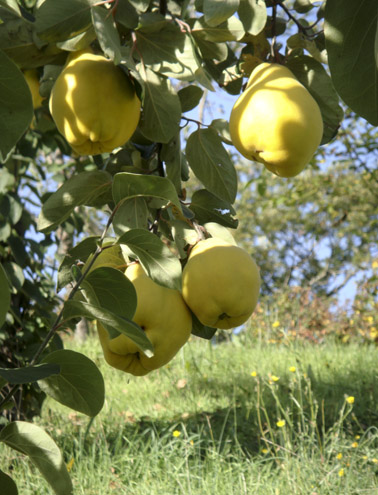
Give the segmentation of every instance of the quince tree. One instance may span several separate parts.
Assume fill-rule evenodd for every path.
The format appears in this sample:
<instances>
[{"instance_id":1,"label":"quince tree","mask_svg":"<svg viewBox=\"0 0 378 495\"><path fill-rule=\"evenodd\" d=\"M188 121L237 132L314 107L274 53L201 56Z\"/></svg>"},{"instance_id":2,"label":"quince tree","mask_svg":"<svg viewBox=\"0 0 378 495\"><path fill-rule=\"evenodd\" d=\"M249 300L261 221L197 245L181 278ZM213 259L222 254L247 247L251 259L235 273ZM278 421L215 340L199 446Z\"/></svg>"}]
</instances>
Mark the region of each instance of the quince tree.
<instances>
[{"instance_id":1,"label":"quince tree","mask_svg":"<svg viewBox=\"0 0 378 495\"><path fill-rule=\"evenodd\" d=\"M337 139L343 112L340 101L373 125L378 125L377 92L377 1L366 0L361 8L357 1L327 0L320 5L308 0L0 0L0 205L0 336L2 352L0 358L1 405L6 425L0 430L0 441L28 456L58 495L72 494L72 483L58 447L47 433L27 420L37 414L46 395L93 418L104 404L104 381L99 369L87 356L65 349L59 334L83 318L96 322L105 359L114 367L139 376L165 365L193 334L210 340L219 328L230 329L246 322L255 309L263 276L253 259L254 249L237 247L231 232L239 227L234 205L238 195L238 177L235 166L235 148L248 159L250 168L262 166L282 177L292 177L310 166L315 149ZM232 97L235 110L208 123L192 117L210 92ZM18 489L9 475L0 471L1 483L11 495Z\"/></svg>"}]
</instances>

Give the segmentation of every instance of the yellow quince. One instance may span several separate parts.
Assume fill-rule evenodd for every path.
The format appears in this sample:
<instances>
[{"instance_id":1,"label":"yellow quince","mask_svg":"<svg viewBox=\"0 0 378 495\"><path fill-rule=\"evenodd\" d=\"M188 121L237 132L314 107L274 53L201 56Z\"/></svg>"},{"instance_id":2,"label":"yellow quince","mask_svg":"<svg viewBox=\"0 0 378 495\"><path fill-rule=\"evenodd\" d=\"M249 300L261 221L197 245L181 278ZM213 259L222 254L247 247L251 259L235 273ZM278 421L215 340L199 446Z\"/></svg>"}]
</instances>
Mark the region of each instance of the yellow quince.
<instances>
[{"instance_id":1,"label":"yellow quince","mask_svg":"<svg viewBox=\"0 0 378 495\"><path fill-rule=\"evenodd\" d=\"M69 57L65 66L55 82L50 97L49 106L51 114L60 133L63 134L75 152L80 155L94 155L112 151L117 147L124 145L130 138L134 132L139 122L141 103L136 94L134 86L126 74L110 60L87 51L83 51Z\"/></svg>"},{"instance_id":2,"label":"yellow quince","mask_svg":"<svg viewBox=\"0 0 378 495\"><path fill-rule=\"evenodd\" d=\"M106 361L113 367L137 376L142 376L168 363L186 342L191 334L192 324L192 317L179 291L161 286L149 278L139 263L133 263L126 270L125 274L133 284L136 290L137 298L137 306L133 321L143 329L154 347L154 356L150 358L146 356L131 339L122 334L111 340L108 333L101 323L97 322L98 333Z\"/></svg>"},{"instance_id":3,"label":"yellow quince","mask_svg":"<svg viewBox=\"0 0 378 495\"><path fill-rule=\"evenodd\" d=\"M260 276L256 263L246 251L240 247L229 243L219 238L211 238L197 242L190 252L188 261L183 270L183 279L182 294L186 303L202 324L215 328L230 329L243 324L252 314L257 304L260 288Z\"/></svg>"},{"instance_id":4,"label":"yellow quince","mask_svg":"<svg viewBox=\"0 0 378 495\"><path fill-rule=\"evenodd\" d=\"M39 89L40 86L37 69L31 69L23 71L24 76L26 81L28 85L32 96L33 108L36 109L41 107L42 105L43 98L40 94Z\"/></svg>"},{"instance_id":5,"label":"yellow quince","mask_svg":"<svg viewBox=\"0 0 378 495\"><path fill-rule=\"evenodd\" d=\"M318 104L305 87L299 82L288 68L278 64L268 63L261 63L252 72L245 90L237 100L231 112L229 124L232 142L239 152L247 158L264 164L266 168L278 176L285 177L292 177L300 173L309 161L321 142L323 131L323 123L321 114Z\"/></svg>"}]
</instances>

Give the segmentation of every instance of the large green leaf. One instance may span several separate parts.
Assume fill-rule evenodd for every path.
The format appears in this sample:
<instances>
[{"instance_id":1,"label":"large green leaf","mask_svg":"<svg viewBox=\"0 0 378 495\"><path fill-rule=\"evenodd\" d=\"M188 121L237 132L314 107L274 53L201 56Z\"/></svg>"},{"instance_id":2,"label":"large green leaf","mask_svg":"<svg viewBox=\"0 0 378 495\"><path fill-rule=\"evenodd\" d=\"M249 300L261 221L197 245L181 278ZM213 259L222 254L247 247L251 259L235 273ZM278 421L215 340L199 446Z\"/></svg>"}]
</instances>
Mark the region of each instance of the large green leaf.
<instances>
[{"instance_id":1,"label":"large green leaf","mask_svg":"<svg viewBox=\"0 0 378 495\"><path fill-rule=\"evenodd\" d=\"M115 234L120 235L131 229L137 228L148 229L148 219L149 213L145 198L141 197L134 197L123 202L117 210L112 223Z\"/></svg>"},{"instance_id":2,"label":"large green leaf","mask_svg":"<svg viewBox=\"0 0 378 495\"><path fill-rule=\"evenodd\" d=\"M190 111L198 105L204 93L202 89L194 85L190 85L183 88L178 91L178 95L180 99L183 114L184 113Z\"/></svg>"},{"instance_id":3,"label":"large green leaf","mask_svg":"<svg viewBox=\"0 0 378 495\"><path fill-rule=\"evenodd\" d=\"M132 252L138 259L148 274L155 282L167 287L180 290L181 288L181 265L178 259L162 241L154 234L145 230L139 229L133 229L119 237L118 243L127 245Z\"/></svg>"},{"instance_id":4,"label":"large green leaf","mask_svg":"<svg viewBox=\"0 0 378 495\"><path fill-rule=\"evenodd\" d=\"M375 45L378 27L377 23L378 11L376 0L345 1L341 0L327 0L325 11L325 35L329 66L333 83L340 96L351 109L373 125L378 125L378 66L376 62Z\"/></svg>"},{"instance_id":5,"label":"large green leaf","mask_svg":"<svg viewBox=\"0 0 378 495\"><path fill-rule=\"evenodd\" d=\"M156 176L152 176L135 174L124 172L122 172L115 175L113 181L113 199L116 204L127 199L138 197L149 197L161 200L162 204L173 203L181 212L181 205L174 186L172 182L167 178Z\"/></svg>"},{"instance_id":6,"label":"large green leaf","mask_svg":"<svg viewBox=\"0 0 378 495\"><path fill-rule=\"evenodd\" d=\"M218 0L203 0L203 10L206 23L210 26L216 26L227 20L230 17L236 12L239 6L239 0L225 0L221 2Z\"/></svg>"},{"instance_id":7,"label":"large green leaf","mask_svg":"<svg viewBox=\"0 0 378 495\"><path fill-rule=\"evenodd\" d=\"M0 469L0 485L3 491L4 495L18 495L17 485L15 483L11 477L2 471Z\"/></svg>"},{"instance_id":8,"label":"large green leaf","mask_svg":"<svg viewBox=\"0 0 378 495\"><path fill-rule=\"evenodd\" d=\"M54 490L57 495L72 495L73 491L72 483L61 453L59 449L51 437L40 427L32 423L20 421L15 421L7 425L0 433L0 440L10 447L19 452L28 456Z\"/></svg>"},{"instance_id":9,"label":"large green leaf","mask_svg":"<svg viewBox=\"0 0 378 495\"><path fill-rule=\"evenodd\" d=\"M56 192L52 194L44 204L38 218L37 225L38 230L42 232L48 232L52 230L69 217L73 210L80 205L96 205L102 202L106 202L110 198L111 182L111 177L107 172L101 171L90 171L83 172L73 176L65 182Z\"/></svg>"},{"instance_id":10,"label":"large green leaf","mask_svg":"<svg viewBox=\"0 0 378 495\"><path fill-rule=\"evenodd\" d=\"M91 24L91 8L92 4L97 3L96 0L65 0L61 2L54 0L46 0L40 4L35 14L36 20L36 30L41 39L54 42L64 41L77 35L87 30Z\"/></svg>"},{"instance_id":11,"label":"large green leaf","mask_svg":"<svg viewBox=\"0 0 378 495\"><path fill-rule=\"evenodd\" d=\"M192 29L192 33L196 38L199 37L207 41L217 42L234 41L240 40L244 36L245 32L243 25L239 19L235 16L232 16L218 26L209 26L206 22L204 16L198 18L195 22Z\"/></svg>"},{"instance_id":12,"label":"large green leaf","mask_svg":"<svg viewBox=\"0 0 378 495\"><path fill-rule=\"evenodd\" d=\"M339 103L339 98L333 86L331 79L320 62L311 57L303 55L297 57L289 58L287 62L287 66L294 74L299 81L306 87L317 102L321 111L324 127L321 145L327 143L336 135L341 122L343 118L343 111Z\"/></svg>"},{"instance_id":13,"label":"large green leaf","mask_svg":"<svg viewBox=\"0 0 378 495\"><path fill-rule=\"evenodd\" d=\"M177 55L183 51L185 42L186 35L182 32L177 24L165 19L159 14L149 14L142 17L142 21L140 25L135 31L138 49L144 63L149 65L165 61L172 62L178 62Z\"/></svg>"},{"instance_id":14,"label":"large green leaf","mask_svg":"<svg viewBox=\"0 0 378 495\"><path fill-rule=\"evenodd\" d=\"M7 368L0 368L0 376L4 379L9 383L14 384L24 384L34 382L52 375L56 375L60 373L60 369L58 365L40 364L37 365L20 368L11 369Z\"/></svg>"},{"instance_id":15,"label":"large green leaf","mask_svg":"<svg viewBox=\"0 0 378 495\"><path fill-rule=\"evenodd\" d=\"M38 382L41 389L47 394L60 403L77 411L92 417L96 416L103 407L105 395L105 390L104 381L101 373L93 361L86 356L78 352L70 350L64 349L50 353L43 359L42 363L54 364L60 366L60 374L43 379Z\"/></svg>"},{"instance_id":16,"label":"large green leaf","mask_svg":"<svg viewBox=\"0 0 378 495\"><path fill-rule=\"evenodd\" d=\"M8 311L10 307L10 289L8 280L2 264L0 262L0 302L1 300L0 309L0 327L2 326L5 320Z\"/></svg>"},{"instance_id":17,"label":"large green leaf","mask_svg":"<svg viewBox=\"0 0 378 495\"><path fill-rule=\"evenodd\" d=\"M115 332L110 332L112 339L121 333L125 335L135 342L141 350L143 352L149 357L153 357L153 346L141 328L134 322L117 315L111 311L105 309L85 302L74 300L69 300L65 303L63 315L64 320L69 320L75 318L82 317L99 320L107 328L115 329Z\"/></svg>"},{"instance_id":18,"label":"large green leaf","mask_svg":"<svg viewBox=\"0 0 378 495\"><path fill-rule=\"evenodd\" d=\"M98 41L103 51L109 58L113 60L115 64L119 64L122 57L120 40L118 32L114 23L113 16L109 14L109 10L100 5L92 7L92 20Z\"/></svg>"},{"instance_id":19,"label":"large green leaf","mask_svg":"<svg viewBox=\"0 0 378 495\"><path fill-rule=\"evenodd\" d=\"M266 24L267 18L266 3L261 0L240 0L240 5L238 9L238 14L241 21L246 32L250 34L255 36L259 34L264 28Z\"/></svg>"},{"instance_id":20,"label":"large green leaf","mask_svg":"<svg viewBox=\"0 0 378 495\"><path fill-rule=\"evenodd\" d=\"M230 158L228 153L223 146L222 142L217 132L211 128L199 129L191 134L187 141L186 150L186 154L190 167L196 176L209 191L223 200L233 203L236 197L237 189L237 175L233 163Z\"/></svg>"},{"instance_id":21,"label":"large green leaf","mask_svg":"<svg viewBox=\"0 0 378 495\"><path fill-rule=\"evenodd\" d=\"M167 143L178 132L181 115L181 107L180 100L177 94L174 90L169 80L159 76L148 68L140 72L144 83L145 90L142 119L140 125L140 129L143 135L153 142Z\"/></svg>"},{"instance_id":22,"label":"large green leaf","mask_svg":"<svg viewBox=\"0 0 378 495\"><path fill-rule=\"evenodd\" d=\"M25 79L19 69L15 64L5 53L0 50L0 87L1 85L0 98L0 162L4 161L11 150L27 129L33 118L33 110L31 94Z\"/></svg>"},{"instance_id":23,"label":"large green leaf","mask_svg":"<svg viewBox=\"0 0 378 495\"><path fill-rule=\"evenodd\" d=\"M105 309L109 310L122 317L131 320L134 316L137 304L137 298L135 289L131 281L119 270L106 265L95 269L88 274L82 284L83 289L86 290L87 285L90 284L90 290L95 294L98 305Z\"/></svg>"},{"instance_id":24,"label":"large green leaf","mask_svg":"<svg viewBox=\"0 0 378 495\"><path fill-rule=\"evenodd\" d=\"M202 189L195 192L192 197L192 201L190 207L199 223L203 224L207 222L216 222L226 227L237 228L238 221L235 217L235 211L231 204L224 201L215 196L207 190Z\"/></svg>"}]
</instances>

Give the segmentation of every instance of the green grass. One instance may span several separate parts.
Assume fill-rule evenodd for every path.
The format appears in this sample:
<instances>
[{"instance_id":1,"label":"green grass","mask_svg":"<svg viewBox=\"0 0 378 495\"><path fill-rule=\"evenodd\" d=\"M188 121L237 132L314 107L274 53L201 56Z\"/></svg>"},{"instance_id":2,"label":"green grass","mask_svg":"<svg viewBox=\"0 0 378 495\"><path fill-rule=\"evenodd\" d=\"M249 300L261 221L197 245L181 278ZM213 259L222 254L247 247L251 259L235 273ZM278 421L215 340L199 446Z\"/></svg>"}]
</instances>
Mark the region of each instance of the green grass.
<instances>
[{"instance_id":1,"label":"green grass","mask_svg":"<svg viewBox=\"0 0 378 495\"><path fill-rule=\"evenodd\" d=\"M88 418L50 400L45 403L42 417L35 421L46 428L63 451L67 463L72 463L71 473L77 495L131 494L136 495L219 495L238 494L279 495L378 494L378 349L373 346L343 345L327 342L320 346L300 343L285 345L260 342L241 334L230 341L214 346L204 340L192 339L168 366L143 378L135 378L112 369L105 364L97 340L90 338L82 347L69 340L65 346L84 353L96 362L105 377L107 402L88 430ZM51 493L46 484L23 457L6 448L5 453L8 468L1 462L3 469L14 477L22 495ZM349 404L345 399L354 396L354 404ZM283 427L276 426L279 420L286 420Z\"/></svg>"}]
</instances>

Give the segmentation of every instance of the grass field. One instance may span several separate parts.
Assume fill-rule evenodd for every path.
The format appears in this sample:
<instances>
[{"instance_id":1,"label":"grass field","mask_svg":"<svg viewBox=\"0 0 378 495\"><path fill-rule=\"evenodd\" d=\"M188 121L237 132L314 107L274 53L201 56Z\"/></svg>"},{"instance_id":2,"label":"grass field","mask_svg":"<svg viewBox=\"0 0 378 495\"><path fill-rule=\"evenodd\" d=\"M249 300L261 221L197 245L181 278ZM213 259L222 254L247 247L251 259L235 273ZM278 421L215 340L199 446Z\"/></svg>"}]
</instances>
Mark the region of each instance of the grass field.
<instances>
[{"instance_id":1,"label":"grass field","mask_svg":"<svg viewBox=\"0 0 378 495\"><path fill-rule=\"evenodd\" d=\"M216 346L194 337L168 366L145 377L135 378L112 369L105 364L97 340L91 337L81 346L68 339L66 347L82 352L92 358L102 370L106 385L106 400L104 408L90 425L88 418L50 400L45 403L42 416L35 421L44 426L62 449L74 483L75 495L100 495L117 494L140 495L242 495L247 494L270 495L331 495L378 494L378 349L371 345L343 345L328 341L319 346L304 343L270 344L242 334ZM51 492L36 470L20 455L6 448L2 454L22 495L43 495Z\"/></svg>"}]
</instances>

